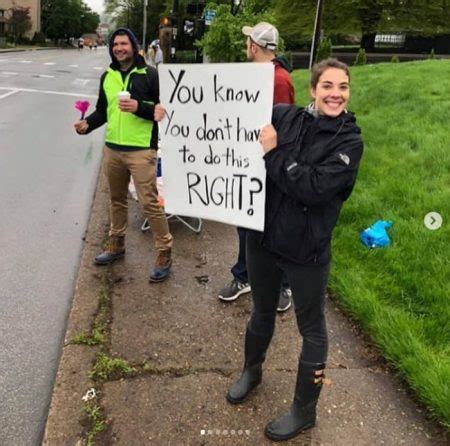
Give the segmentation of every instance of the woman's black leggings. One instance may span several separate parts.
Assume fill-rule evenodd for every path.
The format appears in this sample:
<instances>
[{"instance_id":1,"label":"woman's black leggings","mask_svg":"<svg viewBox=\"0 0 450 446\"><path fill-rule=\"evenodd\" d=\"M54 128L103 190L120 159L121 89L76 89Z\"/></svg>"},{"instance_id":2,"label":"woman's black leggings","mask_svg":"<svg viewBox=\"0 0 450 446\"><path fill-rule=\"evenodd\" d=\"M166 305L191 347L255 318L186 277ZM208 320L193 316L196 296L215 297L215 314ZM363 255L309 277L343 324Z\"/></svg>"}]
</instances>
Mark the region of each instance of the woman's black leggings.
<instances>
[{"instance_id":1,"label":"woman's black leggings","mask_svg":"<svg viewBox=\"0 0 450 446\"><path fill-rule=\"evenodd\" d=\"M253 298L253 308L248 327L255 334L267 337L273 335L275 325L276 313L282 278L284 272L291 287L298 328L303 340L301 359L308 362L321 363L326 362L328 345L325 315L325 295L329 269L329 264L316 266L305 266L293 263L269 252L261 245L260 237L257 233L249 232L247 239L247 266Z\"/></svg>"}]
</instances>

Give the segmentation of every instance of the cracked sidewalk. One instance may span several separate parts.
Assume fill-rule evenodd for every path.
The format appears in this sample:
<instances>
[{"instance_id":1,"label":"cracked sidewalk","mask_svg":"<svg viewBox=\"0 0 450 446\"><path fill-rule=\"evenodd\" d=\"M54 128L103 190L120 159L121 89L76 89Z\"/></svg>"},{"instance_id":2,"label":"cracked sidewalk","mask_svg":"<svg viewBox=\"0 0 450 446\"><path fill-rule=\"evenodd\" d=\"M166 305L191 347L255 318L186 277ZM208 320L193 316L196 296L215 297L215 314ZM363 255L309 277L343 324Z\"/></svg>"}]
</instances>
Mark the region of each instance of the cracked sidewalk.
<instances>
[{"instance_id":1,"label":"cracked sidewalk","mask_svg":"<svg viewBox=\"0 0 450 446\"><path fill-rule=\"evenodd\" d=\"M102 175L96 194L77 281L74 298L43 442L46 446L86 444L94 425L88 422L82 397L92 386L99 393L91 403L102 409L99 424L104 430L96 435L92 445L251 445L272 444L263 435L264 425L286 409L292 400L300 342L292 310L278 316L276 332L265 363L263 382L244 405L232 406L225 399L226 390L243 366L243 337L251 306L250 295L245 295L229 304L217 300L217 292L230 278L229 268L236 256L237 238L234 227L205 221L201 234L197 235L180 223L171 222L171 230L174 236L174 255L173 274L167 282L149 285L148 276L154 255L151 233L141 233L142 215L137 202L130 202L126 258L107 268L93 266L92 259L99 250L108 227L107 188ZM317 427L286 443L302 445L445 445L448 440L443 429L427 418L426 411L413 400L409 391L390 371L354 325L328 299L327 314L330 341L327 376L333 382L324 388L319 404ZM119 370L106 379L94 380L87 376L101 351L111 358L123 359L136 370L128 374ZM105 342L92 346L71 344L76 335L90 333L99 311L99 297L103 291L109 294L103 321ZM105 288L105 279L112 285Z\"/></svg>"}]
</instances>

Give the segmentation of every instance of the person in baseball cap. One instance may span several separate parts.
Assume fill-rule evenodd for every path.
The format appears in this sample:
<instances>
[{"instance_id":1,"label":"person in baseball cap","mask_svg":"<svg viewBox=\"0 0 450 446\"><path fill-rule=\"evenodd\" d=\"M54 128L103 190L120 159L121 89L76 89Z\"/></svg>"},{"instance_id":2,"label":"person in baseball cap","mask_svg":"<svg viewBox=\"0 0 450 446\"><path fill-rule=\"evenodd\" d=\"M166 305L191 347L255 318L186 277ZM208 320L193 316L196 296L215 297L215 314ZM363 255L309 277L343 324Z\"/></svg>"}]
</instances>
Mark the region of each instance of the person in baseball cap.
<instances>
[{"instance_id":1,"label":"person in baseball cap","mask_svg":"<svg viewBox=\"0 0 450 446\"><path fill-rule=\"evenodd\" d=\"M295 92L290 74L291 68L285 59L281 57L277 57L275 53L279 43L279 34L277 29L272 24L265 22L261 22L253 27L249 26L243 26L242 31L246 38L246 54L248 62L265 63L273 63L274 67L274 81L273 104L295 104ZM219 299L226 302L231 302L237 299L238 297L251 291L247 270L245 250L247 234L247 229L238 227L239 243L239 249L237 261L231 268L232 280L224 287L220 291L218 295ZM277 311L282 312L288 310L291 306L291 291L286 279L284 277L280 293L279 302L277 307Z\"/></svg>"},{"instance_id":2,"label":"person in baseball cap","mask_svg":"<svg viewBox=\"0 0 450 446\"><path fill-rule=\"evenodd\" d=\"M242 29L243 34L250 38L253 42L263 48L274 51L277 47L279 42L279 35L278 31L274 26L269 23L265 22L261 22L253 27L248 26L244 26Z\"/></svg>"},{"instance_id":3,"label":"person in baseball cap","mask_svg":"<svg viewBox=\"0 0 450 446\"><path fill-rule=\"evenodd\" d=\"M279 43L279 34L276 28L269 23L262 22L253 27L245 26L241 29L246 38L246 53L248 61L254 63L272 63L274 67L273 104L295 104L295 93L287 62L276 56L275 52ZM226 398L232 404L238 404L244 401L252 390L261 382L262 370L262 365L272 334L267 335L265 322L257 322L256 327L250 321L246 329L245 342L245 353L244 368L241 375L229 389ZM227 302L235 301L240 295L249 293L251 289L247 268L246 243L251 231L238 226L239 248L236 264L231 268L232 281L220 291L218 296L220 300ZM287 311L291 306L291 299L292 293L287 278L283 275L280 285L278 303L276 308L278 312ZM255 289L254 293L259 293L261 289ZM259 320L258 316L253 320Z\"/></svg>"}]
</instances>

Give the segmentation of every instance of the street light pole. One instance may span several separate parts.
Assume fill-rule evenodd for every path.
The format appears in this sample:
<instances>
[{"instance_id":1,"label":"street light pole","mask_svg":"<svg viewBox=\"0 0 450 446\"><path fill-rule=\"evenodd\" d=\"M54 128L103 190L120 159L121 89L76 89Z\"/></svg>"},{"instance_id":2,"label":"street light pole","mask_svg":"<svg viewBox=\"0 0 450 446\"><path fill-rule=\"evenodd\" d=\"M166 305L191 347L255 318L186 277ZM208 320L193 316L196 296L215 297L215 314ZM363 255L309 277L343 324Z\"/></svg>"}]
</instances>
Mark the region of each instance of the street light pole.
<instances>
[{"instance_id":1,"label":"street light pole","mask_svg":"<svg viewBox=\"0 0 450 446\"><path fill-rule=\"evenodd\" d=\"M323 5L323 0L318 0L317 3L316 13L312 40L309 65L309 71L312 68L315 51L317 44L318 40L320 40L320 33L322 17Z\"/></svg>"},{"instance_id":2,"label":"street light pole","mask_svg":"<svg viewBox=\"0 0 450 446\"><path fill-rule=\"evenodd\" d=\"M146 43L147 23L147 12L148 0L144 0L143 15L143 30L142 45L143 55L145 59Z\"/></svg>"},{"instance_id":3,"label":"street light pole","mask_svg":"<svg viewBox=\"0 0 450 446\"><path fill-rule=\"evenodd\" d=\"M172 33L170 53L170 58L173 63L176 59L177 42L178 26L178 18L179 0L173 0L173 3L171 13L171 19Z\"/></svg>"}]
</instances>

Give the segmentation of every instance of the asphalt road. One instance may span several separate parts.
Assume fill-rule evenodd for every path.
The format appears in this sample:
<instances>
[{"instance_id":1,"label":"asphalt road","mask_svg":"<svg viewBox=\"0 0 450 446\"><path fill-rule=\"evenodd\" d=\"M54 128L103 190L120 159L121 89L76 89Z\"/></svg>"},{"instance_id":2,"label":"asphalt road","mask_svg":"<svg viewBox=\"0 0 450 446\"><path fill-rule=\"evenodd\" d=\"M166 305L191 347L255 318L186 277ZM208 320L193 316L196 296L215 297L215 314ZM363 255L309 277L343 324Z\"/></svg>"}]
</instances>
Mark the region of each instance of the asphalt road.
<instances>
[{"instance_id":1,"label":"asphalt road","mask_svg":"<svg viewBox=\"0 0 450 446\"><path fill-rule=\"evenodd\" d=\"M87 99L94 105L96 100L99 78L109 59L106 48L96 50L58 50L0 53L0 329L0 445L40 445L46 419L72 297L86 228L100 164L103 131L99 130L91 135L82 137L75 134L73 124L80 114L73 108L76 100Z\"/></svg>"}]
</instances>

